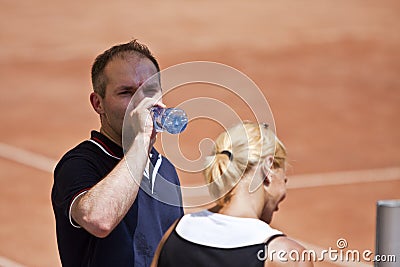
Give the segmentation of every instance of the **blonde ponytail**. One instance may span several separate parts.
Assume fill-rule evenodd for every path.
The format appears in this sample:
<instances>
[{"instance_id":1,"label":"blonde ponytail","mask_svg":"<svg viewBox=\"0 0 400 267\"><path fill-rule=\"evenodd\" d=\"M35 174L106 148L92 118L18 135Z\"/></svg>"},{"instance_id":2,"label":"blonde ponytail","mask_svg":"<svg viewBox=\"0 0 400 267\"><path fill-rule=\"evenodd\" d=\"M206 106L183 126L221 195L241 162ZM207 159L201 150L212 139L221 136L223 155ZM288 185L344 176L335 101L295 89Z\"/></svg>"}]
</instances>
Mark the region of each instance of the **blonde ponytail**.
<instances>
[{"instance_id":1,"label":"blonde ponytail","mask_svg":"<svg viewBox=\"0 0 400 267\"><path fill-rule=\"evenodd\" d=\"M211 196L223 203L227 201L231 195L230 193L235 186L243 176L247 170L256 165L262 160L269 155L273 155L277 144L279 147L279 155L283 162L286 156L286 152L281 142L276 138L274 133L264 125L248 122L244 122L236 125L229 129L225 132L221 133L215 141L215 146L212 155L206 158L206 167L203 171Z\"/></svg>"}]
</instances>

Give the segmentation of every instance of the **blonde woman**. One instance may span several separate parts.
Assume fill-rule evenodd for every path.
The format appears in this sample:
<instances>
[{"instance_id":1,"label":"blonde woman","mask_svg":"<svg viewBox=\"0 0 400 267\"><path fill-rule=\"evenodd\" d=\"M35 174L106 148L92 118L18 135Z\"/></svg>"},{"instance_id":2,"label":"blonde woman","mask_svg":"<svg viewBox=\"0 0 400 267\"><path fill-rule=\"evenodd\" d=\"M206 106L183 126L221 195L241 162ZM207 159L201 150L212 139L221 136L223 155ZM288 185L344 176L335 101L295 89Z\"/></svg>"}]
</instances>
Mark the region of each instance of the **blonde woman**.
<instances>
[{"instance_id":1,"label":"blonde woman","mask_svg":"<svg viewBox=\"0 0 400 267\"><path fill-rule=\"evenodd\" d=\"M215 142L213 155L208 158L204 174L209 187L210 194L217 199L217 205L211 209L185 215L172 226L164 236L156 252L152 266L166 267L173 266L313 266L312 262L307 262L298 257L296 261L294 255L301 255L304 248L297 242L287 237L281 232L269 226L274 212L278 210L279 203L285 198L287 178L285 174L286 156L286 149L267 125L246 122L238 124L219 135Z\"/></svg>"}]
</instances>

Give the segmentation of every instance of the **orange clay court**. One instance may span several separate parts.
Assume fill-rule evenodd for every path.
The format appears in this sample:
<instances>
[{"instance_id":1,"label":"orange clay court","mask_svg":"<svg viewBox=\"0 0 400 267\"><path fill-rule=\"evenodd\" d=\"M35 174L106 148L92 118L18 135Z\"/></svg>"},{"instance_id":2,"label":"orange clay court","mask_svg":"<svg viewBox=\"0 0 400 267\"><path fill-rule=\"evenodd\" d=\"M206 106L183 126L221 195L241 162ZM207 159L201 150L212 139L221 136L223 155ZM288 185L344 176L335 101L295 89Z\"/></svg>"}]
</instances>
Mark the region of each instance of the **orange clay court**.
<instances>
[{"instance_id":1,"label":"orange clay court","mask_svg":"<svg viewBox=\"0 0 400 267\"><path fill-rule=\"evenodd\" d=\"M375 249L376 200L400 198L400 104L400 2L395 0L305 1L153 1L137 2L125 0L117 1L19 1L2 0L1 4L0 59L1 90L0 107L0 266L60 266L56 244L55 225L50 199L53 165L69 149L88 137L90 130L99 128L98 118L89 103L91 65L96 55L113 45L136 38L148 45L158 59L162 69L184 62L201 60L218 62L234 67L249 76L260 88L270 104L275 120L277 134L286 145L290 156L288 195L271 224L301 242L309 249L335 249L337 240L346 239L349 249L362 251ZM205 131L194 121L182 136L182 154L191 159L199 158L198 143L205 138L215 138L221 129L213 124ZM365 261L347 263L323 261L314 266L373 266ZM200 175L192 176L180 170L181 184L188 185L202 182ZM165 97L165 103L171 107L191 96L182 93ZM235 106L236 100L222 94L220 98L225 104Z\"/></svg>"}]
</instances>

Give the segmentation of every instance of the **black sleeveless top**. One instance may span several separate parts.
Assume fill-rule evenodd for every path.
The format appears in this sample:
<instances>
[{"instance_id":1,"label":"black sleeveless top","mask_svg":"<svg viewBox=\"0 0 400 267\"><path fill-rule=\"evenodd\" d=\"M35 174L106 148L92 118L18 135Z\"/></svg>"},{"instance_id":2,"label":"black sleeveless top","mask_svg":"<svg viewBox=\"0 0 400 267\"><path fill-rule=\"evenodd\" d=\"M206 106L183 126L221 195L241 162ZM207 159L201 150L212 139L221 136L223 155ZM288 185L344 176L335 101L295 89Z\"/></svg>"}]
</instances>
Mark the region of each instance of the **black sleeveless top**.
<instances>
[{"instance_id":1,"label":"black sleeveless top","mask_svg":"<svg viewBox=\"0 0 400 267\"><path fill-rule=\"evenodd\" d=\"M265 256L269 242L279 236L284 236L284 234L276 234L270 237L265 243L229 248L223 248L199 244L188 240L180 236L177 232L175 227L165 242L160 254L158 261L158 267L178 267L182 266L199 267L215 267L219 266L242 267L264 266Z\"/></svg>"}]
</instances>

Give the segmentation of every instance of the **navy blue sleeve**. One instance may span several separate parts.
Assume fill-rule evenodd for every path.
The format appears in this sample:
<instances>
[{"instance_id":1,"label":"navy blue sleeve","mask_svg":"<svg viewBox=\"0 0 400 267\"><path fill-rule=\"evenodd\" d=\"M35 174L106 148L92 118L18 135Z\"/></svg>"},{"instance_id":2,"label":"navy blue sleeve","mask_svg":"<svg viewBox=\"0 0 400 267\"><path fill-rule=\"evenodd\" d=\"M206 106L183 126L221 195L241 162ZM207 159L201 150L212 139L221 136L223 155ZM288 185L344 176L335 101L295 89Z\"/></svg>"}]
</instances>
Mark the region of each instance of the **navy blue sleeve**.
<instances>
[{"instance_id":1,"label":"navy blue sleeve","mask_svg":"<svg viewBox=\"0 0 400 267\"><path fill-rule=\"evenodd\" d=\"M95 165L86 157L78 156L73 157L69 157L60 161L55 170L54 177L54 183L52 195L53 206L54 205L63 211L65 218L69 220L69 208L72 201L78 194L86 190L88 190L96 184L102 178L96 169Z\"/></svg>"}]
</instances>

